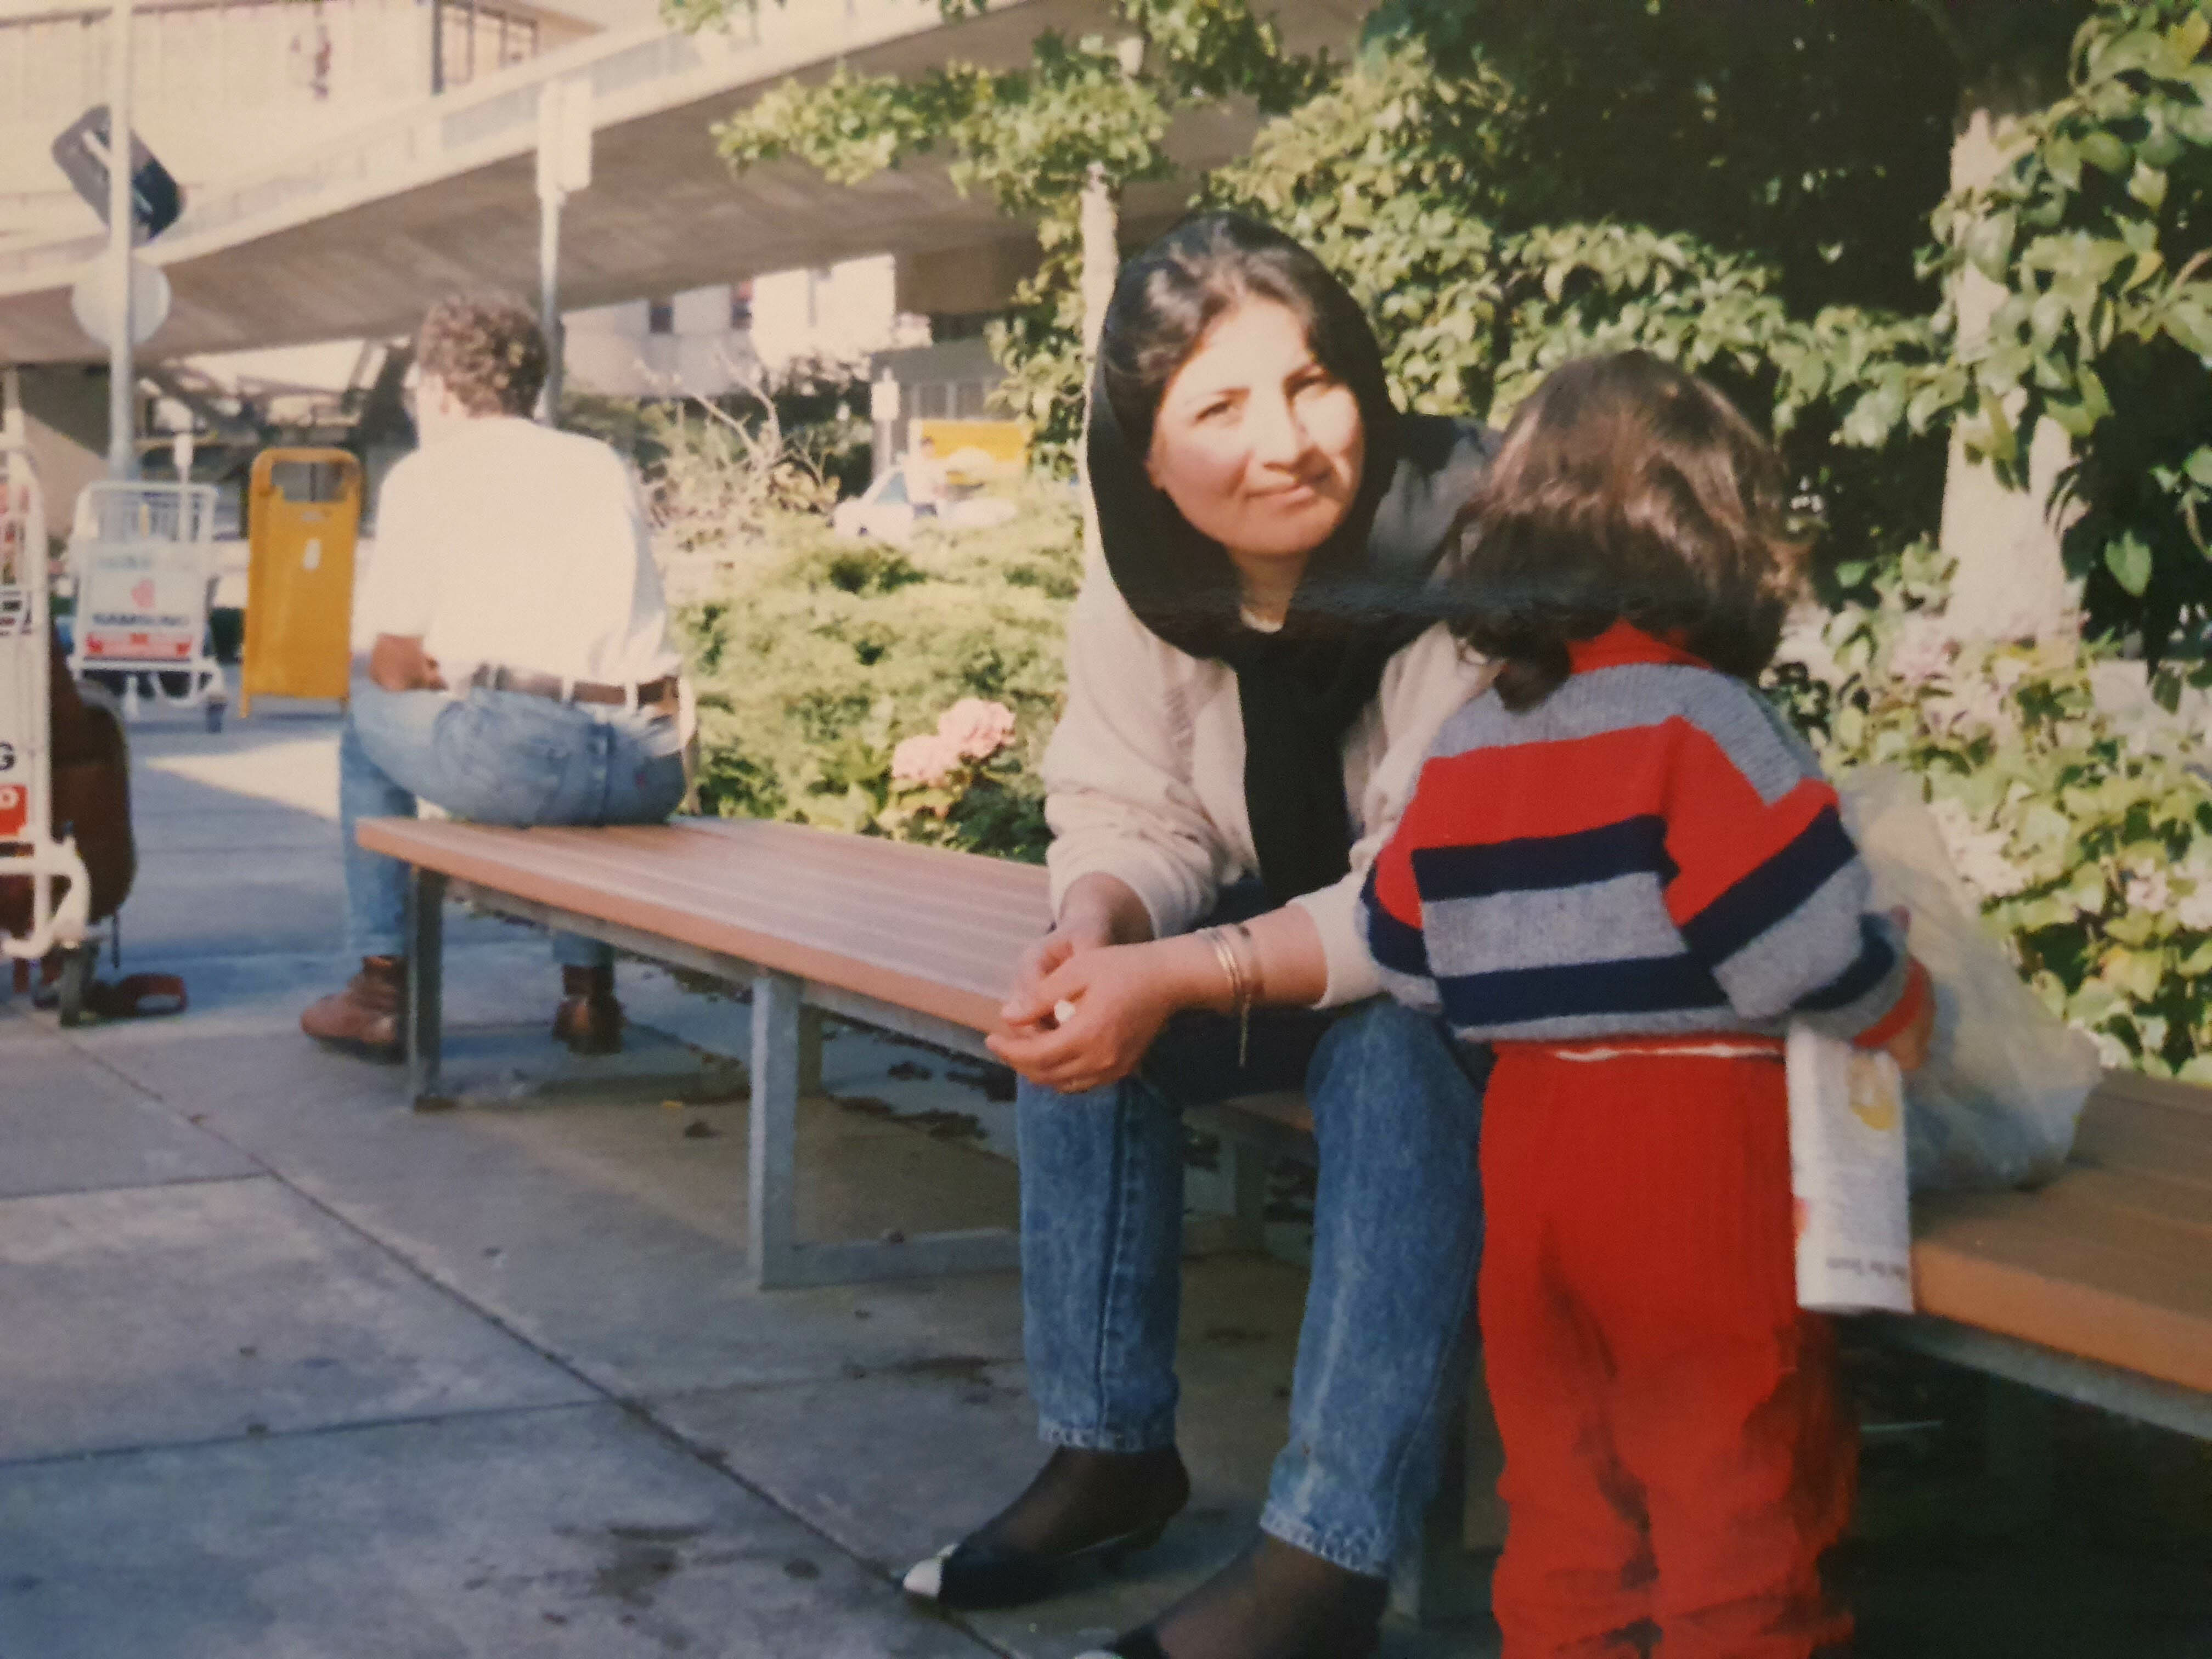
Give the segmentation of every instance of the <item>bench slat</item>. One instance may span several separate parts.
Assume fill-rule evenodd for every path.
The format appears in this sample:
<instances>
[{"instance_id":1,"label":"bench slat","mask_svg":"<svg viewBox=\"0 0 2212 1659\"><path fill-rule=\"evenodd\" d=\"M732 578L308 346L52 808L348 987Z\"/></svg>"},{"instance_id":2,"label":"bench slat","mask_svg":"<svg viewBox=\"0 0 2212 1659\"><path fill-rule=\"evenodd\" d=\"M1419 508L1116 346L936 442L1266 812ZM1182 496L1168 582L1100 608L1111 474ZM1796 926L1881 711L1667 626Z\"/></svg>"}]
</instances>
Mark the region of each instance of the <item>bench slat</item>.
<instances>
[{"instance_id":1,"label":"bench slat","mask_svg":"<svg viewBox=\"0 0 2212 1659\"><path fill-rule=\"evenodd\" d=\"M2037 1213L2034 1202L2056 1192L2057 1185L2040 1194L2005 1194L1929 1199L1919 1205L1913 1258L1917 1303L1921 1311L2100 1361L2202 1391L2212 1392L2212 1280L2200 1252L2185 1262L2164 1260L2080 1233L2064 1234L2050 1224L2055 1210Z\"/></svg>"},{"instance_id":2,"label":"bench slat","mask_svg":"<svg viewBox=\"0 0 2212 1659\"><path fill-rule=\"evenodd\" d=\"M2212 1207L2212 1122L2186 1110L2147 1103L2108 1085L2102 1086L2087 1109L2075 1147L2074 1161L2091 1167L2184 1185L2197 1194L2199 1204Z\"/></svg>"},{"instance_id":3,"label":"bench slat","mask_svg":"<svg viewBox=\"0 0 2212 1659\"><path fill-rule=\"evenodd\" d=\"M611 894L649 896L684 904L700 915L766 927L815 942L879 952L887 945L927 934L927 951L914 957L918 964L938 969L951 959L964 963L963 983L987 988L1004 986L1014 954L1043 931L1043 905L988 914L966 897L905 883L894 888L843 866L810 871L750 854L739 858L705 836L689 847L666 842L625 842L623 831L611 830L561 839L545 830L529 868L532 875L591 880Z\"/></svg>"},{"instance_id":4,"label":"bench slat","mask_svg":"<svg viewBox=\"0 0 2212 1659\"><path fill-rule=\"evenodd\" d=\"M1005 878L983 879L965 864L995 860L965 859L955 863L853 855L857 851L872 855L877 848L924 852L931 849L899 848L896 844L817 831L802 831L803 838L726 836L706 825L686 822L672 827L684 832L674 836L655 825L581 832L583 837L634 849L654 860L654 867L697 867L724 873L737 868L761 867L810 879L852 882L871 889L932 896L980 908L986 916L1040 911L1045 903L1046 872L1035 866L1000 864ZM823 846L823 841L852 842L850 847Z\"/></svg>"},{"instance_id":5,"label":"bench slat","mask_svg":"<svg viewBox=\"0 0 2212 1659\"><path fill-rule=\"evenodd\" d=\"M619 860L611 866L562 849L557 833L445 823L368 819L358 827L361 843L368 849L550 906L631 927L910 1008L978 1030L988 1030L1003 1000L1012 961L1004 955L969 962L901 933L896 904L856 916L847 904L827 923L796 883L770 884L782 890L741 906L725 902L702 915L692 895L660 889Z\"/></svg>"}]
</instances>

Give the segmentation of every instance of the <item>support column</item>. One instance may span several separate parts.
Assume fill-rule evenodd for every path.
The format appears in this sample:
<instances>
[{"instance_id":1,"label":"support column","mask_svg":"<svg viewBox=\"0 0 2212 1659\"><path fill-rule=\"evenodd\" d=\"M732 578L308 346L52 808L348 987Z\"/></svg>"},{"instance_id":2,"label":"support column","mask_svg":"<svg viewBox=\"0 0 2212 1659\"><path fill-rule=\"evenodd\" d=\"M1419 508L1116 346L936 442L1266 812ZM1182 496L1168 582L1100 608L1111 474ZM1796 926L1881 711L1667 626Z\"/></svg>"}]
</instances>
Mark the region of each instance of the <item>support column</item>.
<instances>
[{"instance_id":1,"label":"support column","mask_svg":"<svg viewBox=\"0 0 2212 1659\"><path fill-rule=\"evenodd\" d=\"M2005 488L1989 463L1970 460L1959 437L1953 437L1942 514L1941 544L1958 562L1948 611L1953 630L1963 637L2009 637L2071 630L2076 627L2077 592L2064 573L2060 549L2061 522L2052 519L2048 503L2057 477L2070 459L2070 443L2057 423L2045 421L2020 438L2028 449L2030 486L2023 492ZM2010 156L1998 139L1990 110L1975 109L1953 149L1952 185L1954 191L1985 184L1996 178ZM1992 317L2005 296L2002 287L1970 266L1958 276L1954 296L1962 349L1984 338Z\"/></svg>"}]
</instances>

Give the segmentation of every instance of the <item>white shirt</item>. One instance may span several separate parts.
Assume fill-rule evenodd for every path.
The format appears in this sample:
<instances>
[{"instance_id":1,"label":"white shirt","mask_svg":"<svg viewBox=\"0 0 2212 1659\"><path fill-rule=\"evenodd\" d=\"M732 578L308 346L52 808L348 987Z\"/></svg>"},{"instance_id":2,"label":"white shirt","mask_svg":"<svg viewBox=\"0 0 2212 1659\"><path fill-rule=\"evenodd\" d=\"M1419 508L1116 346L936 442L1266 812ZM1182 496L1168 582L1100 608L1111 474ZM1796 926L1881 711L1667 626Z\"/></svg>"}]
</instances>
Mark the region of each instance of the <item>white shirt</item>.
<instances>
[{"instance_id":1,"label":"white shirt","mask_svg":"<svg viewBox=\"0 0 2212 1659\"><path fill-rule=\"evenodd\" d=\"M1042 763L1053 839L1048 854L1055 914L1069 886L1086 873L1109 873L1127 884L1146 905L1157 938L1187 931L1212 908L1220 888L1259 868L1244 792L1244 737L1235 672L1224 664L1181 653L1139 622L1105 571L1094 564L1072 611L1067 647L1067 706ZM1437 624L1402 647L1386 664L1376 698L1348 730L1344 744L1344 779L1356 837L1346 878L1293 901L1314 920L1326 954L1328 986L1317 1006L1334 1006L1374 994L1382 988L1364 942L1358 898L1368 869L1404 810L1429 747L1445 720L1487 686L1494 671Z\"/></svg>"},{"instance_id":2,"label":"white shirt","mask_svg":"<svg viewBox=\"0 0 2212 1659\"><path fill-rule=\"evenodd\" d=\"M678 672L681 659L667 641L667 610L651 552L649 524L636 482L619 454L604 442L504 416L459 421L390 470L380 495L376 545L356 601L363 614L357 636L419 636L451 688L482 663L617 686L649 682Z\"/></svg>"}]
</instances>

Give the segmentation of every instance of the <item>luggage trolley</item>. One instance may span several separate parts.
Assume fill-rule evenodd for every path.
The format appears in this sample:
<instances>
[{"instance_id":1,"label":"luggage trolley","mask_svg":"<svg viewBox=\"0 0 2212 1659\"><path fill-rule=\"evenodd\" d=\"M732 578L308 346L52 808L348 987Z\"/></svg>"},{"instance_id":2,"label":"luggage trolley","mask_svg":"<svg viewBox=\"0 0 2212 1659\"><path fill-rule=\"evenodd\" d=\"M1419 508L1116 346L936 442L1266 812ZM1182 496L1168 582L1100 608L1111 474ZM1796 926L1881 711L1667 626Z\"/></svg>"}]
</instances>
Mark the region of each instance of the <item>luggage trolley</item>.
<instances>
[{"instance_id":1,"label":"luggage trolley","mask_svg":"<svg viewBox=\"0 0 2212 1659\"><path fill-rule=\"evenodd\" d=\"M120 677L127 719L137 715L142 684L165 707L204 708L209 730L219 731L227 699L222 667L207 651L209 610L215 582L213 535L217 493L213 484L98 482L88 484L79 501L70 556L76 585L76 629L70 662L73 674Z\"/></svg>"},{"instance_id":2,"label":"luggage trolley","mask_svg":"<svg viewBox=\"0 0 2212 1659\"><path fill-rule=\"evenodd\" d=\"M48 622L46 528L40 493L26 457L10 447L0 468L0 877L27 878L32 890L31 927L20 937L0 933L0 953L22 963L40 961L58 947L64 952L59 994L64 1024L76 1024L97 945L86 946L91 880L71 838L53 838L50 743L51 640Z\"/></svg>"}]
</instances>

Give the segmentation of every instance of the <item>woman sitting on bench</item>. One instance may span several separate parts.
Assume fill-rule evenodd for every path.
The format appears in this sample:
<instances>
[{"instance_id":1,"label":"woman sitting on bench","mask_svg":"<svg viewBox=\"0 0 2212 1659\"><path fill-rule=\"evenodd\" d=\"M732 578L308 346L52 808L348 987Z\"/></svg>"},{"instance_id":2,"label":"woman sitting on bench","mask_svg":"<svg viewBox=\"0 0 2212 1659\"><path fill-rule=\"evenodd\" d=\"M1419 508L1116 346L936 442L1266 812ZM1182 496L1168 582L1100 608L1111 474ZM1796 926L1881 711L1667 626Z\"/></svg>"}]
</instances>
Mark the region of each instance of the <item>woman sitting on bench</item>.
<instances>
[{"instance_id":1,"label":"woman sitting on bench","mask_svg":"<svg viewBox=\"0 0 2212 1659\"><path fill-rule=\"evenodd\" d=\"M1268 1090L1304 1089L1321 1151L1311 1279L1291 1397L1291 1440L1277 1462L1255 1547L1115 1653L1187 1659L1285 1659L1366 1651L1384 1605L1388 1571L1434 1489L1442 1423L1462 1382L1460 1342L1481 1248L1474 1157L1481 1092L1439 1024L1381 998L1357 918L1360 878L1393 826L1438 726L1485 684L1425 601L1443 534L1484 470L1491 442L1479 427L1394 410L1376 339L1348 292L1307 250L1260 224L1218 213L1188 222L1124 268L1104 325L1089 451L1107 568L1091 572L1070 623L1068 707L1046 761L1056 927L1025 957L994 1048L1018 1072L1026 1362L1050 1457L1026 1492L955 1547L911 1570L908 1591L960 1608L1012 1605L1053 1593L1074 1562L1148 1545L1187 1501L1189 1483L1174 1442L1185 1107ZM1175 937L1180 949L1149 957L1113 947Z\"/></svg>"}]
</instances>

